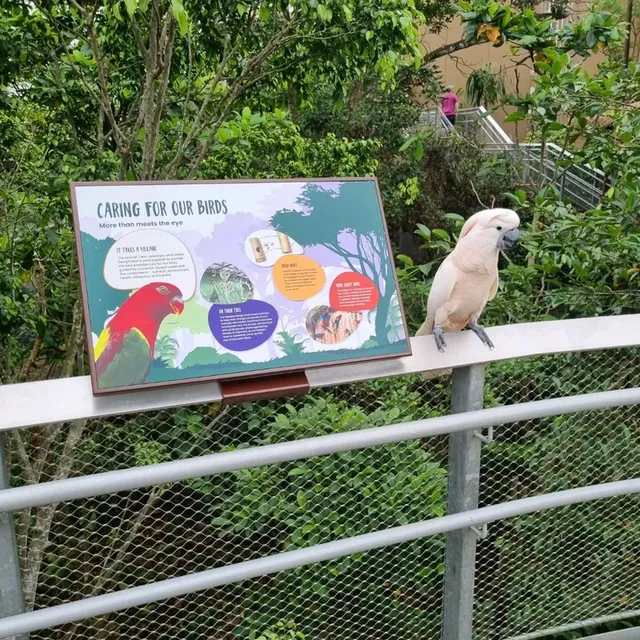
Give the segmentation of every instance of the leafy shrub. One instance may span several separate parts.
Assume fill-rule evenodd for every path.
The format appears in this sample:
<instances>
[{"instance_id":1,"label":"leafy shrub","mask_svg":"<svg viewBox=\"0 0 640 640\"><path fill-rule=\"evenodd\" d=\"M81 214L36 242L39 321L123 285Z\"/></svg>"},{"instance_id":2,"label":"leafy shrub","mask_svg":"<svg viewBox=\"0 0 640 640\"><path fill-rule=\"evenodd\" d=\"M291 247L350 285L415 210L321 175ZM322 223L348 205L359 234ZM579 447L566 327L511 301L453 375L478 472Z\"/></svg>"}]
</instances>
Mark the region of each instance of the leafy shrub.
<instances>
[{"instance_id":1,"label":"leafy shrub","mask_svg":"<svg viewBox=\"0 0 640 640\"><path fill-rule=\"evenodd\" d=\"M446 472L418 440L362 451L351 451L327 457L321 456L285 465L273 465L234 472L223 477L194 482L194 486L210 504L213 525L243 548L250 549L259 544L261 554L276 553L440 516L445 512ZM390 637L400 640L406 630L419 619L426 625L436 624L437 612L427 612L407 606L402 617L382 606L395 589L406 586L418 591L432 589L439 583L442 570L442 541L433 537L411 543L412 553L395 560L393 548L349 556L321 565L314 565L274 576L275 589L253 584L246 591L244 633L275 623L274 610L281 616L291 613L290 593L298 594L297 601L314 601L313 611L299 624L303 633L311 637L326 637L330 626L341 620L359 638L371 637L372 622L365 623L369 612L375 607L381 614L374 627L392 629ZM298 408L287 404L267 422L262 438L264 444L393 423L400 419L400 408L375 410L368 414L359 407L328 398L310 399Z\"/></svg>"},{"instance_id":2,"label":"leafy shrub","mask_svg":"<svg viewBox=\"0 0 640 640\"><path fill-rule=\"evenodd\" d=\"M294 622L290 621L283 622L281 621L257 635L251 633L248 640L305 640L305 636L297 630Z\"/></svg>"},{"instance_id":3,"label":"leafy shrub","mask_svg":"<svg viewBox=\"0 0 640 640\"><path fill-rule=\"evenodd\" d=\"M185 357L181 364L181 368L186 369L186 368L212 364L213 363L232 363L241 361L238 357L232 354L225 353L221 354L215 349L211 347L196 347Z\"/></svg>"},{"instance_id":4,"label":"leafy shrub","mask_svg":"<svg viewBox=\"0 0 640 640\"><path fill-rule=\"evenodd\" d=\"M212 152L202 165L199 176L203 178L269 178L359 176L374 175L377 165L374 155L378 143L370 140L351 141L329 133L319 139L304 138L295 124L289 120L284 112L278 110L274 113L251 113L246 107L243 112L224 124L217 134L217 141L212 148Z\"/></svg>"}]
</instances>

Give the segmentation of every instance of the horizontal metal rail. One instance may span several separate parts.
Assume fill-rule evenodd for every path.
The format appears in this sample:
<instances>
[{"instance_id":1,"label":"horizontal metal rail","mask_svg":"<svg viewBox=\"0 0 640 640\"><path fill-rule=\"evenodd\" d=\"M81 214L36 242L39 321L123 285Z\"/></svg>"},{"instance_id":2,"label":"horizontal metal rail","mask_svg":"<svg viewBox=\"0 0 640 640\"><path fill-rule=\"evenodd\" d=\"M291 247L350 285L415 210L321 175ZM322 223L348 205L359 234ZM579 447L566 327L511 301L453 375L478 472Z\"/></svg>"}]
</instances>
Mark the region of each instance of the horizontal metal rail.
<instances>
[{"instance_id":1,"label":"horizontal metal rail","mask_svg":"<svg viewBox=\"0 0 640 640\"><path fill-rule=\"evenodd\" d=\"M317 545L262 558L161 581L13 616L0 620L0 638L36 631L166 599L312 564L449 532L483 525L494 521L588 501L640 493L640 478L541 495L469 511Z\"/></svg>"},{"instance_id":2,"label":"horizontal metal rail","mask_svg":"<svg viewBox=\"0 0 640 640\"><path fill-rule=\"evenodd\" d=\"M525 143L518 146L527 164L525 174L534 174L553 181L554 186L560 190L561 194L576 205L586 209L596 207L601 200L605 187L605 176L602 171L587 165L581 165L575 164L575 155L553 143L545 143L543 159L543 145L539 143Z\"/></svg>"},{"instance_id":3,"label":"horizontal metal rail","mask_svg":"<svg viewBox=\"0 0 640 640\"><path fill-rule=\"evenodd\" d=\"M507 638L506 640L541 640L544 638L555 638L561 634L565 634L574 631L580 631L606 624L628 620L640 619L640 609L636 609L587 619L568 623L552 627ZM635 638L640 638L640 634L636 628L637 636L632 636ZM602 636L596 634L595 638L602 640Z\"/></svg>"},{"instance_id":4,"label":"horizontal metal rail","mask_svg":"<svg viewBox=\"0 0 640 640\"><path fill-rule=\"evenodd\" d=\"M640 627L635 627L616 631L612 631L590 636L583 638L583 640L638 640L640 637Z\"/></svg>"},{"instance_id":5,"label":"horizontal metal rail","mask_svg":"<svg viewBox=\"0 0 640 640\"><path fill-rule=\"evenodd\" d=\"M488 111L483 106L475 107L460 109L458 113L458 117L456 121L456 126L463 126L470 123L477 123L479 126L485 139L486 148L491 151L511 151L515 148L515 144L509 136Z\"/></svg>"},{"instance_id":6,"label":"horizontal metal rail","mask_svg":"<svg viewBox=\"0 0 640 640\"><path fill-rule=\"evenodd\" d=\"M575 155L556 144L547 142L545 145L545 155L555 161L559 159L570 161L574 159ZM603 171L586 164L584 165L575 165L575 169L582 171L592 177L597 179L604 180L605 175ZM519 149L530 150L534 150L536 155L539 157L541 153L542 143L521 143Z\"/></svg>"},{"instance_id":7,"label":"horizontal metal rail","mask_svg":"<svg viewBox=\"0 0 640 640\"><path fill-rule=\"evenodd\" d=\"M239 470L410 440L473 429L480 429L537 418L630 405L640 404L640 388L634 388L522 403L445 416L298 440L140 467L125 469L8 489L0 491L0 513L31 507L95 496Z\"/></svg>"},{"instance_id":8,"label":"horizontal metal rail","mask_svg":"<svg viewBox=\"0 0 640 640\"><path fill-rule=\"evenodd\" d=\"M495 345L495 349L489 350L470 331L452 334L447 338L448 348L444 354L438 351L431 335L411 339L412 356L385 360L373 365L369 362L309 369L306 374L312 389L423 372L434 369L455 368L533 356L636 346L640 344L640 314L529 323L488 328L487 332ZM76 420L97 418L205 403L221 402L222 396L218 383L206 383L170 388L151 389L99 397L93 396L89 376L0 386L0 431Z\"/></svg>"},{"instance_id":9,"label":"horizontal metal rail","mask_svg":"<svg viewBox=\"0 0 640 640\"><path fill-rule=\"evenodd\" d=\"M424 110L420 113L418 121L418 126L430 126L447 131L451 130L453 127L442 111L439 107L432 107L432 108Z\"/></svg>"},{"instance_id":10,"label":"horizontal metal rail","mask_svg":"<svg viewBox=\"0 0 640 640\"><path fill-rule=\"evenodd\" d=\"M491 151L512 151L516 145L484 107L473 107L458 109L455 126L451 125L439 107L432 107L421 111L419 118L419 126L431 126L455 132L477 123L482 135L486 150Z\"/></svg>"}]
</instances>

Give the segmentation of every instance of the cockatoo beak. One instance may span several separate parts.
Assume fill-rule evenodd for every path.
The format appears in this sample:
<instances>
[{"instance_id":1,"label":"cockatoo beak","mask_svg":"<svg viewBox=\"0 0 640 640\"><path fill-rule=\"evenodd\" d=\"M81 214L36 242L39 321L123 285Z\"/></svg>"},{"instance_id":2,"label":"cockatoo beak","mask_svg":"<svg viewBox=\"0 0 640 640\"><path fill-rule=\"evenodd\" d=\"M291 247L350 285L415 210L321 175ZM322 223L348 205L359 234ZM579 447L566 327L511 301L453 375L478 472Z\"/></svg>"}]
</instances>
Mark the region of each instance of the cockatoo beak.
<instances>
[{"instance_id":1,"label":"cockatoo beak","mask_svg":"<svg viewBox=\"0 0 640 640\"><path fill-rule=\"evenodd\" d=\"M519 239L520 235L518 229L513 229L513 230L506 232L500 236L497 246L499 250L509 250L513 248L516 244Z\"/></svg>"}]
</instances>

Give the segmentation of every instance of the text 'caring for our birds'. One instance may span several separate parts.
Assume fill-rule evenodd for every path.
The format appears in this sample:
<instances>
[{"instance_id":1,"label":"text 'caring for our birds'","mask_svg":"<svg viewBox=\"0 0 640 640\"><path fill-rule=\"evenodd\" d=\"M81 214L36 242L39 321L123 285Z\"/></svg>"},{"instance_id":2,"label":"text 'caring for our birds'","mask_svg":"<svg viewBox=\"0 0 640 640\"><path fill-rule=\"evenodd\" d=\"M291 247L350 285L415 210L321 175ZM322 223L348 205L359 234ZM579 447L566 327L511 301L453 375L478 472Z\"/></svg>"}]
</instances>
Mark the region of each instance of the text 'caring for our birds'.
<instances>
[{"instance_id":1,"label":"text 'caring for our birds'","mask_svg":"<svg viewBox=\"0 0 640 640\"><path fill-rule=\"evenodd\" d=\"M170 202L162 201L128 202L99 202L96 209L98 219L157 218L185 216L208 215L225 215L229 212L226 200L209 199L203 200L175 200Z\"/></svg>"}]
</instances>

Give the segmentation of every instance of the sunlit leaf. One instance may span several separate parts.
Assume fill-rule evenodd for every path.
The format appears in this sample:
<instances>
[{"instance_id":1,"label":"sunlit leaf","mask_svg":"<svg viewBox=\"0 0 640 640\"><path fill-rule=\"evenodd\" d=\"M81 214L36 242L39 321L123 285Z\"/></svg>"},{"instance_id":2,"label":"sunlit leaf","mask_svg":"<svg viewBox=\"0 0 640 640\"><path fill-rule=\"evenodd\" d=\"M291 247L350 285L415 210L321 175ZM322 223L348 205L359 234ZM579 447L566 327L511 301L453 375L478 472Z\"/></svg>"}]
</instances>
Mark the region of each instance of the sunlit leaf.
<instances>
[{"instance_id":1,"label":"sunlit leaf","mask_svg":"<svg viewBox=\"0 0 640 640\"><path fill-rule=\"evenodd\" d=\"M187 33L188 29L188 18L182 2L182 0L171 0L171 7L172 13L178 24L180 32L183 36Z\"/></svg>"},{"instance_id":2,"label":"sunlit leaf","mask_svg":"<svg viewBox=\"0 0 640 640\"><path fill-rule=\"evenodd\" d=\"M125 0L125 6L128 14L130 18L133 17L134 14L137 8L137 4L138 4L137 0Z\"/></svg>"}]
</instances>

